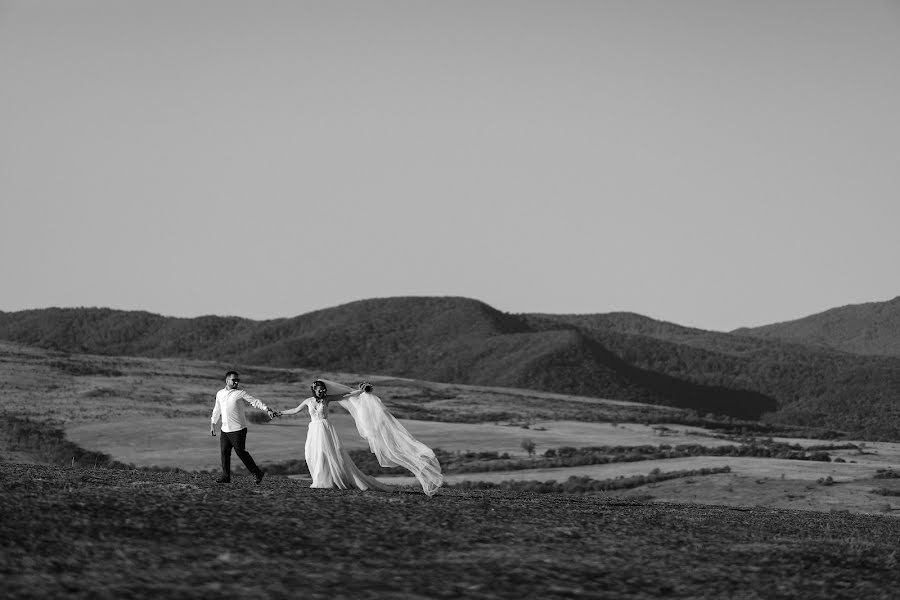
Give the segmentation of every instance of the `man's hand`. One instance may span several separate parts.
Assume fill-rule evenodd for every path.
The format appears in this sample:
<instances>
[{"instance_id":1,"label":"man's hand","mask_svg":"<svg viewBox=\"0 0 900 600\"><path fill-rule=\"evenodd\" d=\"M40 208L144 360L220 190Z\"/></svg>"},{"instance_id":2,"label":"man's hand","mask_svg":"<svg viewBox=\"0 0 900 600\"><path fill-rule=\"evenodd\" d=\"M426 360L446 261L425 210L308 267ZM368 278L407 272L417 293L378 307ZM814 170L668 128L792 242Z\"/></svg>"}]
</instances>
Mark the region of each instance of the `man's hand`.
<instances>
[{"instance_id":1,"label":"man's hand","mask_svg":"<svg viewBox=\"0 0 900 600\"><path fill-rule=\"evenodd\" d=\"M363 382L358 385L359 389L365 392L369 393L372 391L373 387L369 382Z\"/></svg>"},{"instance_id":2,"label":"man's hand","mask_svg":"<svg viewBox=\"0 0 900 600\"><path fill-rule=\"evenodd\" d=\"M215 425L213 424L211 424L210 428L210 432L211 436L215 436Z\"/></svg>"},{"instance_id":3,"label":"man's hand","mask_svg":"<svg viewBox=\"0 0 900 600\"><path fill-rule=\"evenodd\" d=\"M266 412L270 420L278 416L278 412L270 408L268 408Z\"/></svg>"}]
</instances>

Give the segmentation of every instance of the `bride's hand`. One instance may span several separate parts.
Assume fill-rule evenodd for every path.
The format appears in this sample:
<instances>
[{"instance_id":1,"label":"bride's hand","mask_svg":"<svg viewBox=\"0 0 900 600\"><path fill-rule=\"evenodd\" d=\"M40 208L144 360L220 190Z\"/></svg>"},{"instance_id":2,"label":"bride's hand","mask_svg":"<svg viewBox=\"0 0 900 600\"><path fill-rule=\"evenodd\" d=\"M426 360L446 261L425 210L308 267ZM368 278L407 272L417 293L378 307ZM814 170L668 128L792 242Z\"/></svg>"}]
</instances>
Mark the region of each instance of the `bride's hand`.
<instances>
[{"instance_id":1,"label":"bride's hand","mask_svg":"<svg viewBox=\"0 0 900 600\"><path fill-rule=\"evenodd\" d=\"M373 387L369 382L361 382L358 386L360 390L361 390L368 393L372 391Z\"/></svg>"}]
</instances>

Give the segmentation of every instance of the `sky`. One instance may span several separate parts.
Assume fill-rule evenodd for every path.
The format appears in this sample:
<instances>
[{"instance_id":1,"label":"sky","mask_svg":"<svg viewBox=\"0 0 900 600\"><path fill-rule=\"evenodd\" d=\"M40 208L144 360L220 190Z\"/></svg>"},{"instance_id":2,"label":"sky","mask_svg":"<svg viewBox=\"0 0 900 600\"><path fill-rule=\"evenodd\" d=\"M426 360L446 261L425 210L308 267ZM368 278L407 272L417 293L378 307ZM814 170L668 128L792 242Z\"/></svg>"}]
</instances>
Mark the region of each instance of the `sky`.
<instances>
[{"instance_id":1,"label":"sky","mask_svg":"<svg viewBox=\"0 0 900 600\"><path fill-rule=\"evenodd\" d=\"M459 296L478 299L504 312L582 314L627 311L688 326L723 331L795 319L839 306L900 297L896 266L900 251L900 0L468 1L0 0L0 310L93 306L189 317L215 314L261 319L291 317L361 299L400 296Z\"/></svg>"}]
</instances>

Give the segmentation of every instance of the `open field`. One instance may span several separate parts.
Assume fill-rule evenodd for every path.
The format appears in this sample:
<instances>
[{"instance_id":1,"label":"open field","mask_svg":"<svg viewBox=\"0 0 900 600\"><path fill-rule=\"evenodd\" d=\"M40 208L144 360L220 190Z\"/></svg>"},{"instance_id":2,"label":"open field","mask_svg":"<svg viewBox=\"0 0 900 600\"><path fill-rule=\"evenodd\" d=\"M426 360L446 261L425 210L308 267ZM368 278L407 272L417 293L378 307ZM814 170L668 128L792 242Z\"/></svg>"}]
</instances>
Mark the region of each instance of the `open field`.
<instances>
[{"instance_id":1,"label":"open field","mask_svg":"<svg viewBox=\"0 0 900 600\"><path fill-rule=\"evenodd\" d=\"M880 470L892 469L900 474L900 444L881 442L858 442L865 450L832 450L833 458L844 458L842 463L731 456L702 456L569 467L451 474L445 475L445 482L450 485L466 481L564 481L573 476L603 480L649 474L655 470L666 472L729 467L732 473L658 483L619 495L651 498L662 501L819 510L848 510L864 513L899 514L899 498L874 494L873 490L889 487L893 482L874 479ZM490 424L465 424L418 421L403 421L410 431L431 447L464 452L499 451L526 458L520 442L525 438L535 441L539 450L563 446L684 444L731 445L732 441L712 437L710 432L670 425L662 438L654 427L642 425L565 422L538 422L530 429ZM218 438L209 437L207 420L147 418L118 423L96 422L67 428L68 437L83 447L108 453L119 461L142 466L165 466L196 470L215 470L218 466ZM306 419L297 418L253 426L250 439L254 456L261 464L281 462L291 458L302 459ZM331 417L349 448L365 449L367 444L358 435L350 416L337 409ZM382 477L386 481L404 485L416 485L413 477ZM784 439L802 446L824 445L824 440ZM818 480L830 477L830 485L821 485Z\"/></svg>"},{"instance_id":2,"label":"open field","mask_svg":"<svg viewBox=\"0 0 900 600\"><path fill-rule=\"evenodd\" d=\"M880 516L626 501L600 497L444 489L431 499L418 492L386 493L311 489L286 477L269 477L256 487L247 476L223 487L198 474L0 464L0 534L4 541L0 559L5 598L206 598L223 594L243 598L565 598L629 599L670 598L893 599L900 584L899 519Z\"/></svg>"},{"instance_id":3,"label":"open field","mask_svg":"<svg viewBox=\"0 0 900 600\"><path fill-rule=\"evenodd\" d=\"M502 422L526 425L539 420L566 420L596 422L656 422L688 413L678 409L612 400L513 389L426 382L367 374L337 373L223 364L207 361L185 361L67 354L0 342L0 383L15 402L9 406L18 414L71 423L118 420L135 416L168 417L208 417L212 409L215 392L223 386L224 374L229 368L240 371L243 386L255 396L274 406L291 407L309 396L309 384L318 377L349 383L365 380L372 382L395 416L400 418L449 422Z\"/></svg>"},{"instance_id":4,"label":"open field","mask_svg":"<svg viewBox=\"0 0 900 600\"><path fill-rule=\"evenodd\" d=\"M451 451L494 451L527 458L521 442L526 439L534 441L538 452L565 446L581 447L601 444L627 446L701 443L712 446L734 444L730 441L701 435L694 430L683 432L676 426L670 426L671 433L662 438L652 427L638 424L585 423L566 421L550 422L538 421L528 430L515 426L487 423L445 423L433 421L401 420L407 429L420 440L431 447ZM218 439L209 436L209 418L134 417L115 422L103 421L67 425L66 436L82 447L107 453L119 461L140 466L162 466L198 470L214 468L218 465ZM308 417L304 415L277 419L265 424L251 425L248 440L254 456L261 462L279 462L291 457L302 457ZM348 448L368 448L366 441L359 437L351 416L339 408L333 408L330 418Z\"/></svg>"},{"instance_id":5,"label":"open field","mask_svg":"<svg viewBox=\"0 0 900 600\"><path fill-rule=\"evenodd\" d=\"M741 457L698 456L693 457L550 469L451 474L445 476L445 483L451 485L467 481L484 481L498 484L507 481L565 481L570 477L584 477L601 480L647 475L656 470L662 473L699 470L705 468L730 467L730 473L688 477L653 483L625 491L604 493L609 496L666 502L687 502L733 506L824 511L849 511L858 513L900 515L900 481L874 478L880 468L872 465L852 465L790 460ZM384 481L400 485L415 485L413 477L382 477ZM887 496L876 493L880 488L895 491L897 495ZM831 476L832 482L825 484L818 481Z\"/></svg>"},{"instance_id":6,"label":"open field","mask_svg":"<svg viewBox=\"0 0 900 600\"><path fill-rule=\"evenodd\" d=\"M176 467L189 470L215 470L218 466L218 437L208 436L213 394L221 385L223 372L232 366L209 362L72 355L0 343L0 366L6 401L2 410L11 415L23 415L64 429L68 439L85 449L106 453L119 461L137 466ZM308 371L237 366L248 389L273 406L286 409L305 397L308 383L318 375L342 381L371 380L388 406L418 438L430 446L449 452L496 452L527 460L521 441L532 440L538 454L561 447L616 446L628 447L691 444L711 448L739 443L733 437L681 422L684 411L624 402L518 390L444 384L356 374L313 373ZM890 488L891 481L873 479L880 469L900 470L900 444L855 441L856 448L828 451L833 462L788 460L739 456L704 456L596 464L564 468L447 474L448 484L464 481L564 481L571 476L604 480L660 472L728 466L731 473L660 482L618 494L663 501L820 510L844 510L891 515L897 513L896 497L874 494L876 488ZM302 459L307 417L298 416L252 425L247 446L261 464ZM331 416L349 448L365 448L348 415L337 407ZM7 447L1 456L4 462L22 463L39 462L29 452ZM806 448L834 444L833 440L775 437ZM818 480L830 477L832 485L819 485Z\"/></svg>"}]
</instances>

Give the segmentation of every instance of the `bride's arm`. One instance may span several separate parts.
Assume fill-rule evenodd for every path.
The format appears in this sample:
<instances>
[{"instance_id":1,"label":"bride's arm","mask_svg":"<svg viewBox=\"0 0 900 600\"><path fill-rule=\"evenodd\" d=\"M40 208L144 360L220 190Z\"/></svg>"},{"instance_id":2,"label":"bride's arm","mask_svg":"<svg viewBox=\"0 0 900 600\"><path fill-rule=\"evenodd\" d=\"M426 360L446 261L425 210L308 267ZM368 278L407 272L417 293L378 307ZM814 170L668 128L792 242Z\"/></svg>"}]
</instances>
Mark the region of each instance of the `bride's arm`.
<instances>
[{"instance_id":1,"label":"bride's arm","mask_svg":"<svg viewBox=\"0 0 900 600\"><path fill-rule=\"evenodd\" d=\"M280 415L291 415L296 414L302 410L308 403L310 399L307 399L302 402L295 408L279 412Z\"/></svg>"},{"instance_id":2,"label":"bride's arm","mask_svg":"<svg viewBox=\"0 0 900 600\"><path fill-rule=\"evenodd\" d=\"M367 393L372 391L373 387L370 383L366 382L359 383L359 389L350 392L345 394L335 395L338 399L344 399L357 397L363 393Z\"/></svg>"}]
</instances>

